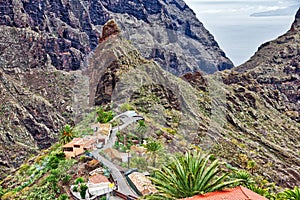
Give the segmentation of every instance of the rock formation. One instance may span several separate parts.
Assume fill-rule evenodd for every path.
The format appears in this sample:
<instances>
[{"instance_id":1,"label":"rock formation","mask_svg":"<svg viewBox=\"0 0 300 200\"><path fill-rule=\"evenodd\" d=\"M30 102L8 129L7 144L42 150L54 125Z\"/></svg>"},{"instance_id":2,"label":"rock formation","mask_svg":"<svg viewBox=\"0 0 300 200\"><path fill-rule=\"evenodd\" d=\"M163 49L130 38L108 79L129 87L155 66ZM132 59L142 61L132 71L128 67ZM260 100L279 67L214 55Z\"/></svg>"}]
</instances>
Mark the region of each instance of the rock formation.
<instances>
[{"instance_id":1,"label":"rock formation","mask_svg":"<svg viewBox=\"0 0 300 200\"><path fill-rule=\"evenodd\" d=\"M5 1L1 6L0 25L21 28L25 31L30 29L42 36L41 41L36 41L44 50L43 54L50 56L51 64L58 69L71 70L75 70L84 67L84 57L97 46L102 27L109 19L115 19L122 29L124 37L131 41L132 44L139 49L144 57L153 59L160 63L163 68L177 75L190 71L196 71L201 70L208 73L233 67L232 63L225 55L216 42L213 37L203 26L196 17L192 10L181 0L163 1L165 0L141 1L119 1L97 0L88 1L80 0L71 1L53 0L49 1L18 0L14 1Z\"/></svg>"}]
</instances>

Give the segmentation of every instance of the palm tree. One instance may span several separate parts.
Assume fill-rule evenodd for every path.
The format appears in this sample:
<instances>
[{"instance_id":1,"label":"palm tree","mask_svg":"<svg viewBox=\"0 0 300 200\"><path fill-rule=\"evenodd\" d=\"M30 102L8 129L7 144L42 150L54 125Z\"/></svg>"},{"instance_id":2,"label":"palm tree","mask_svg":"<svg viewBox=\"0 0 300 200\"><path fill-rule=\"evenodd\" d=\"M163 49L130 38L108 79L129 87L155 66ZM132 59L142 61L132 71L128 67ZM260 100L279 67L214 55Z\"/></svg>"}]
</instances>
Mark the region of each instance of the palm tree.
<instances>
[{"instance_id":1,"label":"palm tree","mask_svg":"<svg viewBox=\"0 0 300 200\"><path fill-rule=\"evenodd\" d=\"M161 143L159 142L157 142L151 139L152 140L149 140L145 146L145 149L146 147L148 154L149 152L153 160L153 167L157 166L156 165L156 159L158 152L162 150L163 147Z\"/></svg>"},{"instance_id":2,"label":"palm tree","mask_svg":"<svg viewBox=\"0 0 300 200\"><path fill-rule=\"evenodd\" d=\"M144 120L140 120L139 119L138 124L136 128L137 131L140 135L140 145L142 142L143 137L144 139L144 134L147 132L148 128L148 126L146 125Z\"/></svg>"},{"instance_id":3,"label":"palm tree","mask_svg":"<svg viewBox=\"0 0 300 200\"><path fill-rule=\"evenodd\" d=\"M164 166L159 170L155 170L155 177L151 178L156 187L158 191L157 193L148 197L148 199L173 199L189 197L199 194L210 192L224 188L241 181L240 179L225 181L228 177L229 173L222 173L222 171L219 167L219 161L217 160L210 162L211 155L204 155L198 152L192 154L191 152L187 152L185 155L179 158L174 158L174 160L171 164Z\"/></svg>"},{"instance_id":4,"label":"palm tree","mask_svg":"<svg viewBox=\"0 0 300 200\"><path fill-rule=\"evenodd\" d=\"M60 142L63 144L65 144L71 141L75 136L73 131L73 127L71 125L67 124L66 124L62 130L61 129Z\"/></svg>"}]
</instances>

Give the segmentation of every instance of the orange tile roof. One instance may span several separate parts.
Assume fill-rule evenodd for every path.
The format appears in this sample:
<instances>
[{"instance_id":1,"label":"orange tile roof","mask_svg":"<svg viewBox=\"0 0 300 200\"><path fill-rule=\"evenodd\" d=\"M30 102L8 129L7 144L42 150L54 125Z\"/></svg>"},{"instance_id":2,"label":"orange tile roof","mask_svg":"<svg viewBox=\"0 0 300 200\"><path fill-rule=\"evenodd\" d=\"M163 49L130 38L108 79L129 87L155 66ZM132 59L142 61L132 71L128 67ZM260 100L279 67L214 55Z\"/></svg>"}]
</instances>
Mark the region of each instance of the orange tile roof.
<instances>
[{"instance_id":1,"label":"orange tile roof","mask_svg":"<svg viewBox=\"0 0 300 200\"><path fill-rule=\"evenodd\" d=\"M212 192L204 194L182 199L180 200L268 200L268 199L242 186L238 186L238 187L230 189L226 189L226 190Z\"/></svg>"},{"instance_id":2,"label":"orange tile roof","mask_svg":"<svg viewBox=\"0 0 300 200\"><path fill-rule=\"evenodd\" d=\"M81 138L74 138L73 140L63 146L63 148L66 147L73 147L75 145L83 145L83 139Z\"/></svg>"},{"instance_id":3,"label":"orange tile roof","mask_svg":"<svg viewBox=\"0 0 300 200\"><path fill-rule=\"evenodd\" d=\"M89 181L94 184L105 183L109 183L109 182L108 178L103 175L99 174L95 174L89 177Z\"/></svg>"}]
</instances>

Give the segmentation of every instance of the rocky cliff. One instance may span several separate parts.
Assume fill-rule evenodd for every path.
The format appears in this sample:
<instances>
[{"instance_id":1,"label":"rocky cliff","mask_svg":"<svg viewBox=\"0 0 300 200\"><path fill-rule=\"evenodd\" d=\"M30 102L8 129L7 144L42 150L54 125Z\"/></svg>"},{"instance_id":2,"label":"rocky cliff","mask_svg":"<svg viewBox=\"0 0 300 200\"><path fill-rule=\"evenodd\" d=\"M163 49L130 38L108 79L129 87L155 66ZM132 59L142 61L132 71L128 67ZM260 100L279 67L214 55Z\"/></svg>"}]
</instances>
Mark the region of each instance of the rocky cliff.
<instances>
[{"instance_id":1,"label":"rocky cliff","mask_svg":"<svg viewBox=\"0 0 300 200\"><path fill-rule=\"evenodd\" d=\"M75 70L84 67L84 57L97 46L102 27L108 20L114 18L120 26L123 32L123 36L129 40L142 54L145 58L152 58L161 64L163 68L176 75L188 72L201 70L208 73L226 69L233 67L232 63L225 55L216 42L213 37L203 26L196 17L192 10L181 0L177 0L129 1L125 0L119 1L97 0L87 1L83 0L67 1L57 0L43 1L7 0L0 4L0 25L13 27L25 30L31 30L42 35L37 43L44 49L43 56L48 55L52 65L58 69L71 70Z\"/></svg>"}]
</instances>

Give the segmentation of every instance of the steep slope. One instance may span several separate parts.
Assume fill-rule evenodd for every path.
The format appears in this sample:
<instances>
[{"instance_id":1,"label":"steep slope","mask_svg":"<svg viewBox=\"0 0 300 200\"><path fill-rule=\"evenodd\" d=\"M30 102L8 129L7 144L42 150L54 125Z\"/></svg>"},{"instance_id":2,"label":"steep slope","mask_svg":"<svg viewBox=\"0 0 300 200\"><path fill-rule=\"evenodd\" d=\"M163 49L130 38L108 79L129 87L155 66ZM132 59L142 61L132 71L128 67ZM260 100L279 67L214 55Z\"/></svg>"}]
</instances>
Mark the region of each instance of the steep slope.
<instances>
[{"instance_id":1,"label":"steep slope","mask_svg":"<svg viewBox=\"0 0 300 200\"><path fill-rule=\"evenodd\" d=\"M294 23L289 31L275 40L263 44L251 59L244 64L234 69L230 77L226 78L226 83L230 84L239 83L239 84L243 83L246 88L256 92L277 110L289 116L298 122L300 122L300 106L299 91L300 77L299 79L300 71L300 38L299 34L300 28L300 11L298 10ZM238 75L234 73L238 71Z\"/></svg>"},{"instance_id":2,"label":"steep slope","mask_svg":"<svg viewBox=\"0 0 300 200\"><path fill-rule=\"evenodd\" d=\"M249 77L242 72L230 71L203 76L200 72L186 74L181 78L190 84L190 85L162 70L154 62L143 59L135 48L117 34L115 36L103 39L89 61L92 74L101 81L92 83L96 86L90 93L90 97L95 97L96 104L104 104L112 102L116 110L124 103L130 103L145 116L147 121L154 127L151 136L165 141L170 152L182 151L191 148L199 147L205 151L214 153L228 162L235 167L249 169L249 162L254 162L253 175L285 187L292 187L300 181L299 170L300 165L299 156L299 148L300 128L297 119L286 115L281 110L276 108L276 103L281 103L279 99L270 100L264 97L265 93L272 95L273 90L266 88L254 79L245 79ZM167 130L162 135L156 134L156 130ZM294 32L295 38L299 37L298 32ZM262 89L262 94L256 91ZM116 33L119 31L110 31Z\"/></svg>"},{"instance_id":3,"label":"steep slope","mask_svg":"<svg viewBox=\"0 0 300 200\"><path fill-rule=\"evenodd\" d=\"M84 67L84 57L97 46L102 27L109 19L114 18L121 26L125 38L131 41L133 45L139 49L144 57L149 58L153 58L160 63L162 67L177 75L190 71L198 71L199 69L208 73L233 67L232 63L225 55L216 42L213 37L203 26L196 17L192 10L181 0L176 0L168 1L164 0L142 1L131 1L125 0L119 1L97 0L88 1L84 0L66 1L59 0L43 1L32 1L19 0L15 1L6 1L0 5L0 25L3 25L20 28L28 28L43 35L39 42L45 53L50 56L52 65L58 69L75 70Z\"/></svg>"}]
</instances>

